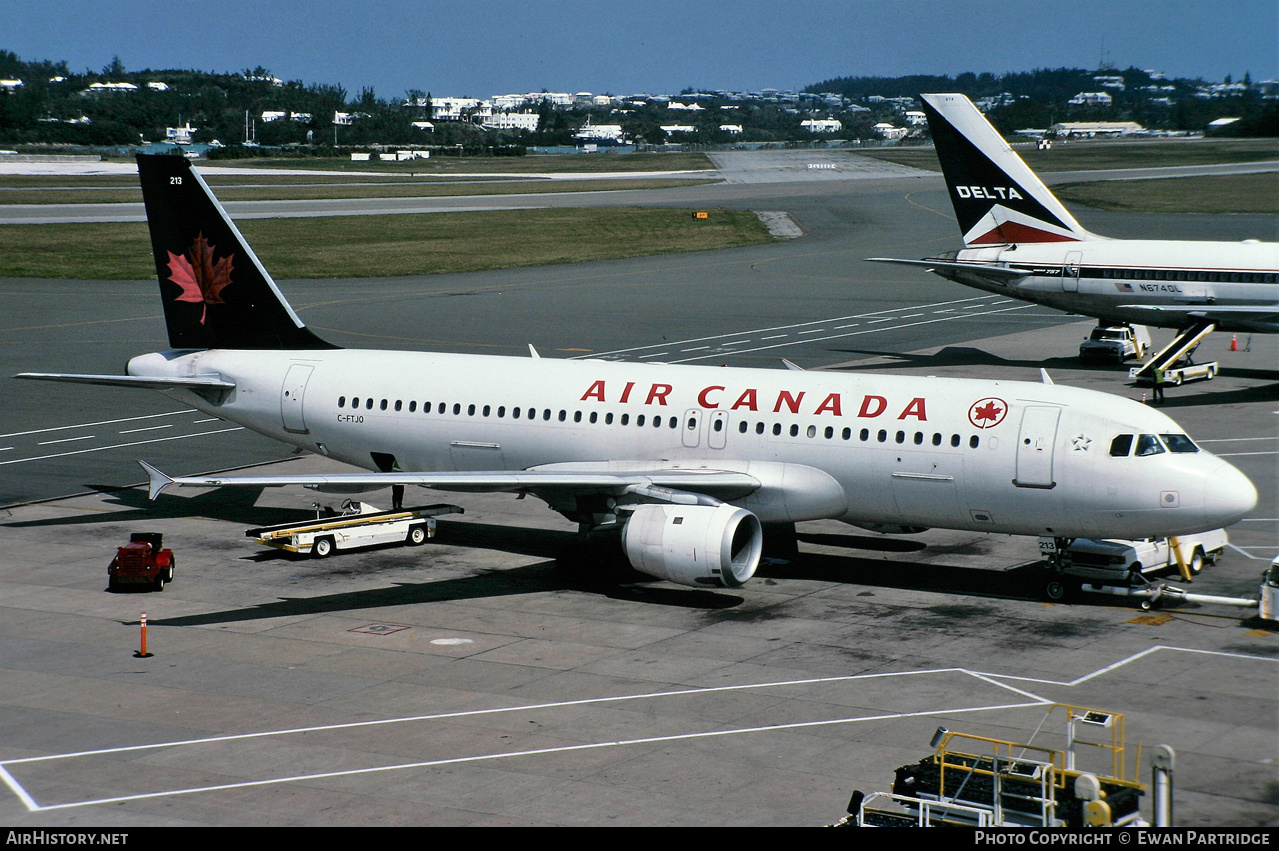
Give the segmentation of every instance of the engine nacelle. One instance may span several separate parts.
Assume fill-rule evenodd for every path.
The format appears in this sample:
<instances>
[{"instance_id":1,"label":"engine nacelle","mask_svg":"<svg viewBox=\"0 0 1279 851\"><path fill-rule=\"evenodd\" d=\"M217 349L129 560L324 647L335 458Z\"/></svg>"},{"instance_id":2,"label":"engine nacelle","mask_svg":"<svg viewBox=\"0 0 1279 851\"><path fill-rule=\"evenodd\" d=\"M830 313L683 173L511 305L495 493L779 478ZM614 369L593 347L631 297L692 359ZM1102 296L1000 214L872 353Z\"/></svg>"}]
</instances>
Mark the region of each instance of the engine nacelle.
<instances>
[{"instance_id":1,"label":"engine nacelle","mask_svg":"<svg viewBox=\"0 0 1279 851\"><path fill-rule=\"evenodd\" d=\"M642 573L679 584L696 587L739 587L753 576L761 557L763 538L760 520L749 511L726 504L715 506L694 505L646 504L635 509L622 531L622 544L630 564Z\"/></svg>"}]
</instances>

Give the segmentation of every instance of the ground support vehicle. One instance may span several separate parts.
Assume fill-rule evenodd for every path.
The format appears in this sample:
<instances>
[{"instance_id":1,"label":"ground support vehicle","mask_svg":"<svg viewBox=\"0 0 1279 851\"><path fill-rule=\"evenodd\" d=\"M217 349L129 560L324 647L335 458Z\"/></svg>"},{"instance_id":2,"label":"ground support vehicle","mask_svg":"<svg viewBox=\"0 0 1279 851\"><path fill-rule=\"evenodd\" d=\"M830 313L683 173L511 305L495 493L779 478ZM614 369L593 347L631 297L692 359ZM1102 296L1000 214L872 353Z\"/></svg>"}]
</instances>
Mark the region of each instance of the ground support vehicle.
<instances>
[{"instance_id":1,"label":"ground support vehicle","mask_svg":"<svg viewBox=\"0 0 1279 851\"><path fill-rule=\"evenodd\" d=\"M366 502L345 500L340 513L316 504L317 519L301 523L292 523L249 529L245 534L263 544L295 554L307 554L323 559L336 551L393 543L420 545L436 535L436 516L463 512L463 508L453 505L440 504L410 509L385 511Z\"/></svg>"},{"instance_id":2,"label":"ground support vehicle","mask_svg":"<svg viewBox=\"0 0 1279 851\"><path fill-rule=\"evenodd\" d=\"M1083 585L1125 588L1148 586L1147 576L1170 570L1177 570L1185 581L1191 581L1207 564L1219 562L1228 541L1226 533L1219 529L1176 539L1176 547L1166 537L1137 540L1102 539L1058 539L1041 536L1038 547L1045 558L1049 574L1044 587L1045 596L1052 601L1063 600L1073 590Z\"/></svg>"},{"instance_id":3,"label":"ground support vehicle","mask_svg":"<svg viewBox=\"0 0 1279 851\"><path fill-rule=\"evenodd\" d=\"M1181 386L1184 382L1200 379L1210 380L1219 373L1219 362L1214 361L1200 364L1187 362L1174 366L1164 368L1164 385ZM1129 372L1130 379L1139 383L1147 380L1145 375L1138 375L1145 367L1133 367Z\"/></svg>"},{"instance_id":4,"label":"ground support vehicle","mask_svg":"<svg viewBox=\"0 0 1279 851\"><path fill-rule=\"evenodd\" d=\"M1111 361L1121 364L1130 358L1143 359L1150 348L1151 339L1145 326L1116 325L1098 324L1092 331L1089 337L1079 346L1079 358L1085 361Z\"/></svg>"},{"instance_id":5,"label":"ground support vehicle","mask_svg":"<svg viewBox=\"0 0 1279 851\"><path fill-rule=\"evenodd\" d=\"M163 547L162 533L143 532L131 534L129 543L119 548L108 568L108 591L116 591L125 586L142 586L158 591L162 590L165 584L173 580L175 560L172 550Z\"/></svg>"},{"instance_id":6,"label":"ground support vehicle","mask_svg":"<svg viewBox=\"0 0 1279 851\"><path fill-rule=\"evenodd\" d=\"M1056 748L955 733L939 727L933 738L934 753L918 762L897 768L891 792L853 793L847 808L848 815L831 826L886 827L928 827L932 826L1082 828L1144 825L1138 809L1146 787L1136 780L1138 765L1127 772L1123 714L1054 703L1048 710L1048 720L1065 717L1066 729L1063 736L1044 735L1044 723L1035 738L1053 738ZM1081 769L1086 759L1092 767L1091 771Z\"/></svg>"}]
</instances>

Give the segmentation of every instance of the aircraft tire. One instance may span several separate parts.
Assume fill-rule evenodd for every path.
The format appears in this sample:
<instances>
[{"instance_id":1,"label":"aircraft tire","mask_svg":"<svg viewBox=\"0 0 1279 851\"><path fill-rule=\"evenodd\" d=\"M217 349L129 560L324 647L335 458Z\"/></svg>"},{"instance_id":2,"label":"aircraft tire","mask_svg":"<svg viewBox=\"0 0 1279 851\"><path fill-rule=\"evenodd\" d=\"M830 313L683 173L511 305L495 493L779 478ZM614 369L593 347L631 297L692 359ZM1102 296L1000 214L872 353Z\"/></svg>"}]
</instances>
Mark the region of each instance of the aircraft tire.
<instances>
[{"instance_id":1,"label":"aircraft tire","mask_svg":"<svg viewBox=\"0 0 1279 851\"><path fill-rule=\"evenodd\" d=\"M1073 589L1070 582L1063 577L1053 576L1046 581L1044 588L1044 595L1047 600L1051 602L1064 602L1072 595Z\"/></svg>"}]
</instances>

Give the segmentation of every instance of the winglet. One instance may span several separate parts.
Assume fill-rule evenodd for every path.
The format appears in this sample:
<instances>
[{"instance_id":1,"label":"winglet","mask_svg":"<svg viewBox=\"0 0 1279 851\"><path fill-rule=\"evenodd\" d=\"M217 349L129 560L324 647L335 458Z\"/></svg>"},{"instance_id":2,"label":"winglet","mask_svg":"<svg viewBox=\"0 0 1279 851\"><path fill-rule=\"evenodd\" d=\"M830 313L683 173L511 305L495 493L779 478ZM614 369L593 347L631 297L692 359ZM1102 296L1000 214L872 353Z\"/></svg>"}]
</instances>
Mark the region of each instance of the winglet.
<instances>
[{"instance_id":1,"label":"winglet","mask_svg":"<svg viewBox=\"0 0 1279 851\"><path fill-rule=\"evenodd\" d=\"M1050 376L1046 369L1041 367L1040 370L1041 380L1043 384L1048 384L1050 385L1055 383Z\"/></svg>"},{"instance_id":2,"label":"winglet","mask_svg":"<svg viewBox=\"0 0 1279 851\"><path fill-rule=\"evenodd\" d=\"M174 479L148 463L139 459L138 462L147 473L149 477L149 499L154 502L158 497L166 488L174 483Z\"/></svg>"}]
</instances>

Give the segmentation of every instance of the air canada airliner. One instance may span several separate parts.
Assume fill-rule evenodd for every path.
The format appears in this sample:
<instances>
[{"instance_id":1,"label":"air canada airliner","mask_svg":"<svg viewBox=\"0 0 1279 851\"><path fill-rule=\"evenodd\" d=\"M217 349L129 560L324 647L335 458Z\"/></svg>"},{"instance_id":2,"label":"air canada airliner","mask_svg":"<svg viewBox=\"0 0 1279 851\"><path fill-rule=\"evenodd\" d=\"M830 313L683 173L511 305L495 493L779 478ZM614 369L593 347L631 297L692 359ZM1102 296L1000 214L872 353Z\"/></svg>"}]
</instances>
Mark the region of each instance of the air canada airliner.
<instances>
[{"instance_id":1,"label":"air canada airliner","mask_svg":"<svg viewBox=\"0 0 1279 851\"><path fill-rule=\"evenodd\" d=\"M867 258L874 261L920 266L940 276L968 286L1112 322L1182 329L1272 333L1279 332L1279 242L1174 241L1110 239L1085 230L963 94L922 94L921 100L966 248L921 260Z\"/></svg>"},{"instance_id":2,"label":"air canada airliner","mask_svg":"<svg viewBox=\"0 0 1279 851\"><path fill-rule=\"evenodd\" d=\"M449 491L530 493L578 524L583 535L618 529L627 560L642 573L692 587L739 587L754 574L768 525L829 518L880 531L908 531L931 527L1053 537L1132 537L1186 534L1231 524L1255 507L1257 491L1241 472L1198 446L1169 416L1136 402L1093 391L1043 383L555 359L341 349L317 337L298 317L197 171L182 156L144 155L137 159L171 349L136 356L123 375L23 373L24 378L154 389L222 419L364 471L322 475L170 476L146 464L153 500L169 487L296 486L348 491L410 485Z\"/></svg>"}]
</instances>

